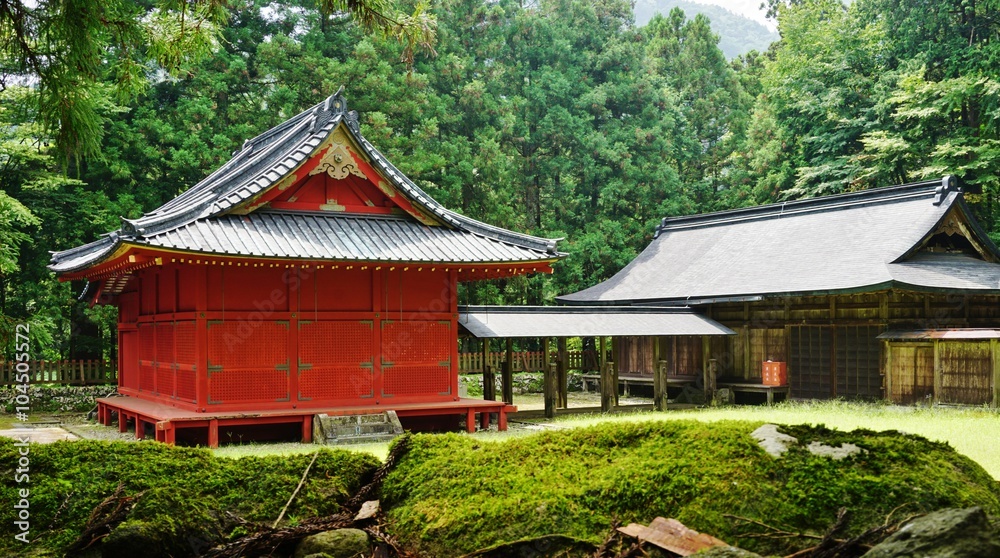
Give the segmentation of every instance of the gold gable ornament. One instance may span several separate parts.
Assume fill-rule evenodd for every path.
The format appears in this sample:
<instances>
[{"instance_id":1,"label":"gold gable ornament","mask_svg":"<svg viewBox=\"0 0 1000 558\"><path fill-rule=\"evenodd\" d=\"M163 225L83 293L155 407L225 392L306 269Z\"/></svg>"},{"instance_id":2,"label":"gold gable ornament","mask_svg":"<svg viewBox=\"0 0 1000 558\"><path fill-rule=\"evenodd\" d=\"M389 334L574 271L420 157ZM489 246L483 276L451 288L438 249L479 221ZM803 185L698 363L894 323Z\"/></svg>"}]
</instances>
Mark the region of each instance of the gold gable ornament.
<instances>
[{"instance_id":1,"label":"gold gable ornament","mask_svg":"<svg viewBox=\"0 0 1000 558\"><path fill-rule=\"evenodd\" d=\"M309 173L310 176L326 172L331 177L338 180L346 178L350 173L362 178L368 178L361 170L346 145L339 143L333 143L323 156L316 168Z\"/></svg>"}]
</instances>

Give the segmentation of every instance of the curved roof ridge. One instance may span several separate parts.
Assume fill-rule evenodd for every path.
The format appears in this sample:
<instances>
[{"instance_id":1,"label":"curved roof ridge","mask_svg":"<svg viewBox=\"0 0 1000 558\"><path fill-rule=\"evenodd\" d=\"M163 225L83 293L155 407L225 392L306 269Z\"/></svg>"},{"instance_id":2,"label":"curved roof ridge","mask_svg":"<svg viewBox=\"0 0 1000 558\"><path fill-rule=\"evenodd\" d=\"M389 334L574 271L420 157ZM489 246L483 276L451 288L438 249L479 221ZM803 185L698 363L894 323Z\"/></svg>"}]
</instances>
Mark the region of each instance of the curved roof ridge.
<instances>
[{"instance_id":1,"label":"curved roof ridge","mask_svg":"<svg viewBox=\"0 0 1000 558\"><path fill-rule=\"evenodd\" d=\"M879 204L937 195L944 199L947 193L960 190L954 177L946 176L945 178L870 189L853 192L782 202L778 202L751 207L684 216L663 218L654 233L654 237L667 230L676 230L723 225L744 221L776 218L817 211L831 211L875 203Z\"/></svg>"}]
</instances>

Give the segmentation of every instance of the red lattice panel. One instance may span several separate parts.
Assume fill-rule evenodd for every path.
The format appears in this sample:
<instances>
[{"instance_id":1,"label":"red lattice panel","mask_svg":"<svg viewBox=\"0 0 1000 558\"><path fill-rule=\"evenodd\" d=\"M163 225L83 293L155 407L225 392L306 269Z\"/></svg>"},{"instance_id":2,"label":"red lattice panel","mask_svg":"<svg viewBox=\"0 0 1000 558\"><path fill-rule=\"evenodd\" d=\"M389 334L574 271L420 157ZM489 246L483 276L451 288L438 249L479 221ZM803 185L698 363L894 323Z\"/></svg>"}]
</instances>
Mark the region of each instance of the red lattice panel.
<instances>
[{"instance_id":1,"label":"red lattice panel","mask_svg":"<svg viewBox=\"0 0 1000 558\"><path fill-rule=\"evenodd\" d=\"M288 322L226 321L224 322L210 322L208 330L208 357L210 366L220 366L225 370L244 368L271 368L289 363L288 352Z\"/></svg>"},{"instance_id":2,"label":"red lattice panel","mask_svg":"<svg viewBox=\"0 0 1000 558\"><path fill-rule=\"evenodd\" d=\"M174 396L174 370L170 368L171 364L159 364L156 369L156 392L161 395L168 396Z\"/></svg>"},{"instance_id":3,"label":"red lattice panel","mask_svg":"<svg viewBox=\"0 0 1000 558\"><path fill-rule=\"evenodd\" d=\"M151 362L155 360L155 351L154 324L139 324L138 329L138 348L139 360L147 361Z\"/></svg>"},{"instance_id":4,"label":"red lattice panel","mask_svg":"<svg viewBox=\"0 0 1000 558\"><path fill-rule=\"evenodd\" d=\"M451 334L449 322L423 321L412 321L394 322L384 321L382 325L382 344L383 362L400 363L420 363L435 364L448 361L451 353L451 345L454 341Z\"/></svg>"},{"instance_id":5,"label":"red lattice panel","mask_svg":"<svg viewBox=\"0 0 1000 558\"><path fill-rule=\"evenodd\" d=\"M310 364L315 367L332 366L341 366L356 367L359 363L373 363L373 325L371 321L321 321L317 322L299 322L299 363Z\"/></svg>"},{"instance_id":6,"label":"red lattice panel","mask_svg":"<svg viewBox=\"0 0 1000 558\"><path fill-rule=\"evenodd\" d=\"M196 367L196 341L195 337L196 325L194 321L184 321L180 322L175 322L174 333L174 348L176 361L181 368Z\"/></svg>"},{"instance_id":7,"label":"red lattice panel","mask_svg":"<svg viewBox=\"0 0 1000 558\"><path fill-rule=\"evenodd\" d=\"M299 371L299 385L300 399L319 400L355 400L372 397L374 393L372 368L313 368Z\"/></svg>"},{"instance_id":8,"label":"red lattice panel","mask_svg":"<svg viewBox=\"0 0 1000 558\"><path fill-rule=\"evenodd\" d=\"M248 370L212 371L209 378L209 403L288 401L289 397L289 384L287 371L271 369L246 369Z\"/></svg>"},{"instance_id":9,"label":"red lattice panel","mask_svg":"<svg viewBox=\"0 0 1000 558\"><path fill-rule=\"evenodd\" d=\"M196 389L197 373L192 370L184 370L180 369L176 371L176 398L192 402L196 402Z\"/></svg>"},{"instance_id":10,"label":"red lattice panel","mask_svg":"<svg viewBox=\"0 0 1000 558\"><path fill-rule=\"evenodd\" d=\"M153 366L146 364L140 364L139 369L139 388L140 390L152 392L154 389L155 371Z\"/></svg>"},{"instance_id":11,"label":"red lattice panel","mask_svg":"<svg viewBox=\"0 0 1000 558\"><path fill-rule=\"evenodd\" d=\"M450 367L444 366L395 365L390 367L383 367L383 394L388 395L405 396L438 395L449 393L450 388Z\"/></svg>"},{"instance_id":12,"label":"red lattice panel","mask_svg":"<svg viewBox=\"0 0 1000 558\"><path fill-rule=\"evenodd\" d=\"M173 348L174 338L173 323L159 323L155 325L156 345L155 353L156 355L155 361L162 364L172 364L175 362Z\"/></svg>"},{"instance_id":13,"label":"red lattice panel","mask_svg":"<svg viewBox=\"0 0 1000 558\"><path fill-rule=\"evenodd\" d=\"M125 388L136 389L139 387L138 352L138 336L137 332L131 331L122 331L119 337L119 373L120 385Z\"/></svg>"}]
</instances>

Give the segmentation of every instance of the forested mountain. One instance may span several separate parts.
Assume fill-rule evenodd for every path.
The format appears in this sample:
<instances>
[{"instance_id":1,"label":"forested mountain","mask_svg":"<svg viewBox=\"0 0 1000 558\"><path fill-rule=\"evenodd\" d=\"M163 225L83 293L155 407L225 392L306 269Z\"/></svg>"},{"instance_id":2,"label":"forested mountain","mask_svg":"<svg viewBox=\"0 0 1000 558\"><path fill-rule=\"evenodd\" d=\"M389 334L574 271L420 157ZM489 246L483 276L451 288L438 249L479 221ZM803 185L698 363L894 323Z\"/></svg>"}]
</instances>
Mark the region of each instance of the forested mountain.
<instances>
[{"instance_id":1,"label":"forested mountain","mask_svg":"<svg viewBox=\"0 0 1000 558\"><path fill-rule=\"evenodd\" d=\"M645 25L655 14L668 15L673 8L679 8L691 18L700 13L710 19L712 31L719 36L718 46L727 58L731 59L754 50L761 52L766 51L770 44L779 39L778 33L769 29L765 25L729 10L721 6L682 0L636 0L634 11L636 25Z\"/></svg>"},{"instance_id":2,"label":"forested mountain","mask_svg":"<svg viewBox=\"0 0 1000 558\"><path fill-rule=\"evenodd\" d=\"M119 226L119 216L134 217L167 201L205 176L248 139L345 86L349 105L360 112L363 133L399 167L445 205L479 219L532 234L567 238L560 246L572 254L549 276L471 284L461 294L461 303L539 303L608 278L646 246L659 218L905 182L952 172L984 193L970 199L991 235L1000 230L997 208L1000 96L995 63L1000 18L993 5L949 0L917 8L894 0L858 0L847 8L837 0L775 2L781 39L766 52L727 61L705 16L689 17L679 8L636 27L631 3L624 0L439 0L430 7L436 39L432 48L415 48L412 65L403 60L408 43L394 36L364 33L350 17L318 11L311 0L240 0L231 3L208 56L178 60L179 70L166 74L155 60L144 61L145 93L125 98L96 87L87 97L100 121L98 151L83 154L59 134L63 122L44 127L38 87L10 78L0 95L0 315L33 321L41 358L92 356L109 350L115 309L87 307L73 298L83 285L57 284L45 268L49 251L73 247ZM102 63L113 64L120 52L112 48Z\"/></svg>"}]
</instances>

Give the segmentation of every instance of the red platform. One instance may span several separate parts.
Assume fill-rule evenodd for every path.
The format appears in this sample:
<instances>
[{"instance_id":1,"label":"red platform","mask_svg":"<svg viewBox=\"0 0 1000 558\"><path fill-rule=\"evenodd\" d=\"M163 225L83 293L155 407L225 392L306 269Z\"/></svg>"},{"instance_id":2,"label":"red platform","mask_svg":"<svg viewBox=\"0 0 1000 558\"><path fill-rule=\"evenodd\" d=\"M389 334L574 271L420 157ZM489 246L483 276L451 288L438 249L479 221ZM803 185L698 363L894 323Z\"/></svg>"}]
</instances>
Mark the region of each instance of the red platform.
<instances>
[{"instance_id":1,"label":"red platform","mask_svg":"<svg viewBox=\"0 0 1000 558\"><path fill-rule=\"evenodd\" d=\"M147 400L131 397L98 398L98 419L101 424L111 426L113 413L117 413L120 432L126 432L128 419L136 421L136 439L143 439L145 434L141 423L155 424L157 441L174 444L177 429L188 428L206 428L208 433L208 447L218 447L219 426L252 426L268 424L301 424L303 443L312 442L312 423L314 415L324 413L328 415L351 415L393 410L401 417L465 415L468 432L475 432L475 415L479 412L481 428L488 428L492 412L498 415L498 430L507 430L506 413L518 411L516 407L502 402L462 398L456 401L416 403L406 403L382 407L360 406L290 410L264 410L253 412L195 412Z\"/></svg>"}]
</instances>

